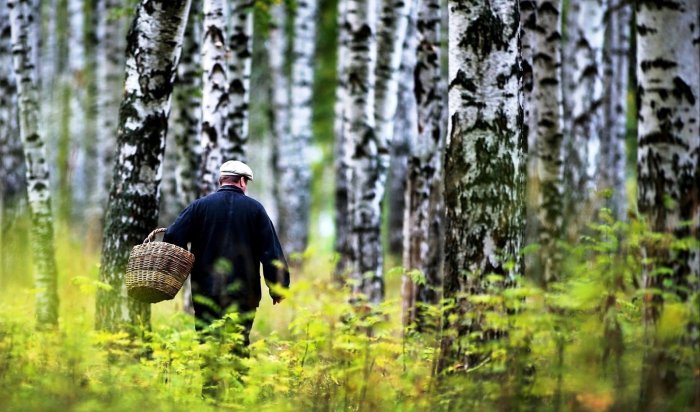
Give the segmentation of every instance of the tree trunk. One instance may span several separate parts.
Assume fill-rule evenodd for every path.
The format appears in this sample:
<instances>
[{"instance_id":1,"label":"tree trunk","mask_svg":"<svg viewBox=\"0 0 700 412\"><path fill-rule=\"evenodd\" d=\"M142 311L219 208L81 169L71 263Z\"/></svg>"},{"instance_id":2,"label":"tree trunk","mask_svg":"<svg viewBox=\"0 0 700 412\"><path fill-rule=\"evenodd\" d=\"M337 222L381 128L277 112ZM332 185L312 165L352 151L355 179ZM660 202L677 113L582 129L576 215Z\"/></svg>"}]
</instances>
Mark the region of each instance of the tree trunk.
<instances>
[{"instance_id":1,"label":"tree trunk","mask_svg":"<svg viewBox=\"0 0 700 412\"><path fill-rule=\"evenodd\" d=\"M121 106L117 139L116 163L107 211L100 272L100 280L111 288L97 290L96 325L98 329L116 330L124 322L138 328L148 328L150 323L150 305L125 298L123 276L131 248L142 241L157 223L159 192L158 188L162 173L162 163L171 96L190 5L190 0L144 1L139 6L128 36L126 55L126 76L124 96Z\"/></svg>"},{"instance_id":2,"label":"tree trunk","mask_svg":"<svg viewBox=\"0 0 700 412\"><path fill-rule=\"evenodd\" d=\"M38 327L56 326L58 322L57 272L53 239L53 220L52 215L48 164L46 160L44 142L38 131L39 111L39 73L36 59L39 42L39 3L35 0L8 0L12 41L12 51L18 98L20 134L23 144L27 172L26 177L27 193L32 219L32 245L36 276L35 284L37 289L36 312Z\"/></svg>"},{"instance_id":3,"label":"tree trunk","mask_svg":"<svg viewBox=\"0 0 700 412\"><path fill-rule=\"evenodd\" d=\"M269 38L267 48L270 71L270 82L269 86L270 108L269 114L273 140L271 147L272 152L273 182L273 193L275 200L275 207L278 211L278 216L282 211L288 195L287 189L281 185L281 179L282 171L280 167L282 152L280 148L283 143L289 140L290 127L290 96L288 66L288 39L286 30L288 18L285 2L281 2L277 4L273 4L270 9L270 17ZM281 229L279 219L277 225Z\"/></svg>"},{"instance_id":4,"label":"tree trunk","mask_svg":"<svg viewBox=\"0 0 700 412\"><path fill-rule=\"evenodd\" d=\"M337 74L336 95L334 106L334 123L335 145L334 149L335 167L335 250L338 258L334 273L335 280L343 283L348 269L348 255L350 234L349 203L349 174L350 170L349 157L346 151L347 139L345 135L346 110L348 95L348 86L346 82L349 51L350 29L346 24L346 15L349 0L338 0L337 22L338 30L338 51L336 67Z\"/></svg>"},{"instance_id":5,"label":"tree trunk","mask_svg":"<svg viewBox=\"0 0 700 412\"><path fill-rule=\"evenodd\" d=\"M576 216L576 221L568 227L579 228L592 216L594 208L598 206L593 200L595 195L594 191L600 189L601 139L603 128L603 51L605 35L605 16L607 9L608 0L582 0L571 3L572 25L568 30L573 50L568 62L573 65L572 70L570 105L572 150L566 162L571 178L571 198L569 210L570 216Z\"/></svg>"},{"instance_id":6,"label":"tree trunk","mask_svg":"<svg viewBox=\"0 0 700 412\"><path fill-rule=\"evenodd\" d=\"M119 111L119 104L122 86L124 82L124 57L126 32L123 18L115 19L110 17L111 10L122 5L120 0L99 0L95 5L97 25L96 30L97 43L96 50L97 134L96 139L97 167L95 171L96 186L93 191L91 198L90 216L91 232L101 232L103 218L112 178Z\"/></svg>"},{"instance_id":7,"label":"tree trunk","mask_svg":"<svg viewBox=\"0 0 700 412\"><path fill-rule=\"evenodd\" d=\"M628 116L627 97L629 84L630 38L632 11L631 3L622 3L610 8L606 30L605 63L605 85L604 89L608 91L604 98L604 129L602 147L601 179L603 187L612 189L612 193L607 205L618 220L625 220L627 205L626 172L626 156L627 114Z\"/></svg>"},{"instance_id":8,"label":"tree trunk","mask_svg":"<svg viewBox=\"0 0 700 412\"><path fill-rule=\"evenodd\" d=\"M226 26L223 0L203 0L203 14L204 36L202 44L203 93L202 98L201 146L202 154L202 177L200 181L199 195L203 196L212 192L218 188L218 170L222 163L228 159L224 154L229 134L227 118L229 107L231 103L228 88L228 75L226 59Z\"/></svg>"},{"instance_id":9,"label":"tree trunk","mask_svg":"<svg viewBox=\"0 0 700 412\"><path fill-rule=\"evenodd\" d=\"M347 86L346 107L346 120L343 135L346 140L345 154L349 159L348 199L349 231L348 255L349 276L352 281L353 293L362 293L372 304L381 301L384 292L383 275L383 259L380 233L381 221L381 202L383 197L386 173L389 150L386 138L378 134L375 127L375 106L374 95L377 43L375 38L376 28L376 3L372 0L348 0L345 24L348 30L349 38L347 57L347 66L344 71L344 81Z\"/></svg>"},{"instance_id":10,"label":"tree trunk","mask_svg":"<svg viewBox=\"0 0 700 412\"><path fill-rule=\"evenodd\" d=\"M415 94L417 102L418 133L411 143L411 153L409 157L406 197L405 240L404 267L409 270L417 269L425 279L412 287L415 295L411 300L432 305L436 305L441 297L442 282L443 222L443 167L442 154L444 147L445 126L443 122L443 97L445 89L442 78L440 44L441 16L439 0L420 0L417 24L419 38L417 52L417 62L415 70ZM419 307L409 308L408 319L417 322L420 330L430 327L430 320L421 312ZM404 286L408 288L412 282L409 276L404 281Z\"/></svg>"},{"instance_id":11,"label":"tree trunk","mask_svg":"<svg viewBox=\"0 0 700 412\"><path fill-rule=\"evenodd\" d=\"M700 60L699 26L700 6L695 0L669 2L643 1L637 2L637 71L638 131L638 206L654 231L671 234L678 238L690 237L700 240L700 137L700 77L698 71ZM662 343L653 338L655 324L662 314L664 302L662 294L675 294L681 302L688 302L697 315L697 302L688 301L692 293L697 293L700 274L699 250L696 243L689 250L671 251L668 246L658 245L647 250L648 257L654 261L654 266L670 268L671 273L663 274L644 273L644 283L648 293L645 297L645 321L649 331L650 350L645 359L641 388L640 409L656 410L666 405L676 387L672 357ZM688 325L687 336L698 336L697 323ZM698 341L690 341L691 345L697 350Z\"/></svg>"},{"instance_id":12,"label":"tree trunk","mask_svg":"<svg viewBox=\"0 0 700 412\"><path fill-rule=\"evenodd\" d=\"M562 152L563 130L563 99L561 77L561 36L559 30L561 23L561 1L536 0L536 20L534 29L531 33L533 42L533 81L534 113L532 124L536 135L534 153L537 163L538 180L537 213L538 242L541 246L538 265L540 270L539 279L542 285L555 280L558 259L555 245L560 236L562 225L563 163Z\"/></svg>"},{"instance_id":13,"label":"tree trunk","mask_svg":"<svg viewBox=\"0 0 700 412\"><path fill-rule=\"evenodd\" d=\"M309 218L311 202L311 170L306 149L312 142L312 106L314 75L314 62L316 35L317 0L301 0L295 4L293 52L291 88L290 132L281 135L277 157L280 185L285 201L278 203L278 214L280 237L286 253L303 253L308 243Z\"/></svg>"},{"instance_id":14,"label":"tree trunk","mask_svg":"<svg viewBox=\"0 0 700 412\"><path fill-rule=\"evenodd\" d=\"M229 38L230 56L228 60L228 87L229 101L227 138L221 146L223 161L234 160L247 161L247 156L246 152L249 135L249 112L250 90L250 78L252 65L253 31L253 2L249 0L235 0L230 3L231 12L229 18L228 32Z\"/></svg>"},{"instance_id":15,"label":"tree trunk","mask_svg":"<svg viewBox=\"0 0 700 412\"><path fill-rule=\"evenodd\" d=\"M467 313L475 308L459 294L480 294L485 291L487 274L498 274L504 277L503 284L510 281L521 271L520 252L523 236L524 203L523 196L525 167L524 148L525 136L521 136L522 122L520 63L518 39L519 19L518 1L513 0L481 1L468 5L452 0L448 3L449 17L449 122L445 164L445 197L446 219L444 290L445 298L456 300L456 308L445 314L446 327L456 331L459 337L444 335L439 370L454 366L460 369L475 367L475 357L467 354L465 344L471 332L483 331L485 339L493 335L492 330L483 330L479 314L468 322Z\"/></svg>"},{"instance_id":16,"label":"tree trunk","mask_svg":"<svg viewBox=\"0 0 700 412\"><path fill-rule=\"evenodd\" d=\"M401 64L399 68L398 95L398 104L394 124L393 140L391 144L391 156L389 173L388 202L388 232L389 252L395 255L402 256L403 254L406 184L408 169L408 156L410 152L410 142L414 139L417 132L417 110L414 89L414 71L416 62L417 36L416 22L417 14L417 2L413 1L410 11L402 53ZM409 296L404 296L403 302L408 303ZM409 289L412 285L406 285ZM410 296L413 292L407 292Z\"/></svg>"}]
</instances>

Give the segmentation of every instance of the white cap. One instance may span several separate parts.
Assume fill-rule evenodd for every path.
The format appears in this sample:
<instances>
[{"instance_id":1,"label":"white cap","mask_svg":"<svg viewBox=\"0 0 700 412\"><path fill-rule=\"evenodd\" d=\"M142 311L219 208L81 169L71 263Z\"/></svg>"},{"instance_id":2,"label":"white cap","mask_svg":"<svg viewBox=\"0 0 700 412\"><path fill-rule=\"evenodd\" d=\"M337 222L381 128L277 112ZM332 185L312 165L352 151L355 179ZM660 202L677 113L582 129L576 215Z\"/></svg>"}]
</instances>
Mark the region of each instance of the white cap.
<instances>
[{"instance_id":1,"label":"white cap","mask_svg":"<svg viewBox=\"0 0 700 412\"><path fill-rule=\"evenodd\" d=\"M234 160L232 161L228 161L222 164L220 168L220 176L242 176L247 178L252 181L253 179L253 172L251 168L247 165L240 161Z\"/></svg>"}]
</instances>

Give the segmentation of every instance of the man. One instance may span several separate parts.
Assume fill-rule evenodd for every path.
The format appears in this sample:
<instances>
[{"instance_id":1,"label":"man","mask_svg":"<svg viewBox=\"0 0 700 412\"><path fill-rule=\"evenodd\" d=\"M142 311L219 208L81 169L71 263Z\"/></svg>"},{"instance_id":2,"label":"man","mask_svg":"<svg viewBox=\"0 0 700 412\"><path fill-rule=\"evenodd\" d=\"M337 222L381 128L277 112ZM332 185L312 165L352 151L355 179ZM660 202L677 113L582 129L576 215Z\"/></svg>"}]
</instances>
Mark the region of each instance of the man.
<instances>
[{"instance_id":1,"label":"man","mask_svg":"<svg viewBox=\"0 0 700 412\"><path fill-rule=\"evenodd\" d=\"M275 292L281 288L288 288L290 280L287 263L273 225L263 206L255 200L245 195L248 183L253 180L253 172L249 166L239 161L227 161L220 168L219 189L215 192L197 200L187 207L165 233L164 241L186 248L189 242L195 259L191 273L192 289L197 330L201 330L214 320L222 317L229 310L236 309L240 315L243 331L244 345L248 346L255 313L261 299L260 277L259 268L262 263L264 277L274 304L280 303L282 296Z\"/></svg>"}]
</instances>

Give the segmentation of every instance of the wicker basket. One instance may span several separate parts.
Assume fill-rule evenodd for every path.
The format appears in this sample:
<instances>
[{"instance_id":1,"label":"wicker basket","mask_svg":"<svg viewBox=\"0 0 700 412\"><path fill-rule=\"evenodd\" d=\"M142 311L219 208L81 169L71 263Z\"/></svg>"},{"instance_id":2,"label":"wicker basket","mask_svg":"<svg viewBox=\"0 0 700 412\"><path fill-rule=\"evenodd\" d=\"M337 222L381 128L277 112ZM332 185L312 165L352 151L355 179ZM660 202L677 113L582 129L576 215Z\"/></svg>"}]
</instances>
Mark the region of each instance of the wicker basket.
<instances>
[{"instance_id":1,"label":"wicker basket","mask_svg":"<svg viewBox=\"0 0 700 412\"><path fill-rule=\"evenodd\" d=\"M153 241L156 234L166 232L166 228L159 228L150 233L143 243L134 247L131 252L127 267L125 282L129 296L138 300L149 303L154 303L174 298L182 286L190 271L194 262L194 255L181 247L165 242Z\"/></svg>"}]
</instances>

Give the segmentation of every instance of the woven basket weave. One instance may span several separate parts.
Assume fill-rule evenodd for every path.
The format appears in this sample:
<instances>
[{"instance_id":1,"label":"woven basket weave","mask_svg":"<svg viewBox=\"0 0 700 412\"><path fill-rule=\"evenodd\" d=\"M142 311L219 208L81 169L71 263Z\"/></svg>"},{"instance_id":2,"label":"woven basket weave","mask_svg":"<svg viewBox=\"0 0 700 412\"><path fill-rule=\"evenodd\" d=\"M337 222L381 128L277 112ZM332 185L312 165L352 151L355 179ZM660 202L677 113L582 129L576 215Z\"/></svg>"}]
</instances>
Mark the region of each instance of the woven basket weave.
<instances>
[{"instance_id":1,"label":"woven basket weave","mask_svg":"<svg viewBox=\"0 0 700 412\"><path fill-rule=\"evenodd\" d=\"M127 266L125 281L129 296L138 300L149 303L154 303L174 298L182 286L190 271L194 262L194 255L185 249L169 243L154 241L155 235L166 231L166 228L159 228L150 233L143 243L134 247L131 252Z\"/></svg>"}]
</instances>

